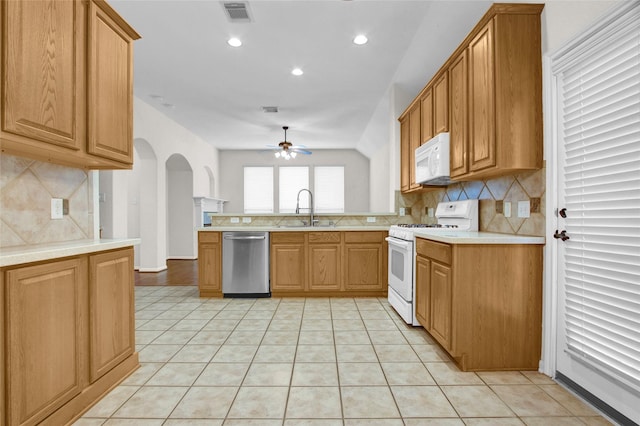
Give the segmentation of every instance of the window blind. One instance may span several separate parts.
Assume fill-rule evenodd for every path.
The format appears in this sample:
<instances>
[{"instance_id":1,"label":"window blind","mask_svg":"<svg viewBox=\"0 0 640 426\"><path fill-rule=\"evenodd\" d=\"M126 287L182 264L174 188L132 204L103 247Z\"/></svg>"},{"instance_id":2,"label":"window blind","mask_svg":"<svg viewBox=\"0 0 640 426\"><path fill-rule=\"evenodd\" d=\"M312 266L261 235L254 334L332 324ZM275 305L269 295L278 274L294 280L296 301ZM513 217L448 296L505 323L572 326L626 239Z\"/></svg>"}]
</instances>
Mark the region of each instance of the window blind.
<instances>
[{"instance_id":1,"label":"window blind","mask_svg":"<svg viewBox=\"0 0 640 426\"><path fill-rule=\"evenodd\" d=\"M344 166L318 166L314 168L314 182L315 210L319 213L340 213L344 212Z\"/></svg>"},{"instance_id":2,"label":"window blind","mask_svg":"<svg viewBox=\"0 0 640 426\"><path fill-rule=\"evenodd\" d=\"M610 30L587 48L575 54L557 69L559 100L559 133L564 155L564 187L559 204L567 209L566 230L571 239L564 243L566 351L573 357L583 361L609 376L630 384L637 389L640 382L640 19L629 17L627 25Z\"/></svg>"},{"instance_id":3,"label":"window blind","mask_svg":"<svg viewBox=\"0 0 640 426\"><path fill-rule=\"evenodd\" d=\"M279 167L279 213L294 213L297 205L297 194L302 189L309 189L309 168L300 166L292 167ZM299 206L302 212L308 212L309 204L309 193L303 192L300 196L300 202Z\"/></svg>"},{"instance_id":4,"label":"window blind","mask_svg":"<svg viewBox=\"0 0 640 426\"><path fill-rule=\"evenodd\" d=\"M265 213L274 213L274 178L273 167L260 167L244 166L244 213L248 214Z\"/></svg>"}]
</instances>

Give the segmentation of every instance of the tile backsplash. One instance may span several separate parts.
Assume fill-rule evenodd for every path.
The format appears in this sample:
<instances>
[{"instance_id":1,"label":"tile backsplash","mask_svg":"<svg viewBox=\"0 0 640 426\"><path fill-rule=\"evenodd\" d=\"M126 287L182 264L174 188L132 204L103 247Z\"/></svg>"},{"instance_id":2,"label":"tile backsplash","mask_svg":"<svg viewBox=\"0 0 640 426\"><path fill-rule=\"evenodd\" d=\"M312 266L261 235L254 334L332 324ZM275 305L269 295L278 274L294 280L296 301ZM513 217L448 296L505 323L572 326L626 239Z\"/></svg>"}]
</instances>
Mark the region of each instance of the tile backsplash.
<instances>
[{"instance_id":1,"label":"tile backsplash","mask_svg":"<svg viewBox=\"0 0 640 426\"><path fill-rule=\"evenodd\" d=\"M469 199L479 199L480 221L480 231L523 235L544 236L545 230L545 168L540 170L479 181L459 182L443 188L427 192L406 194L396 191L396 211L403 207L410 207L410 215L400 217L399 223L435 223L437 218L428 216L428 209L436 207L439 202ZM529 201L540 198L539 212L531 212L529 218L523 218L517 217L517 205L519 201ZM511 217L505 217L503 213L497 211L497 201L509 201L512 206Z\"/></svg>"},{"instance_id":2,"label":"tile backsplash","mask_svg":"<svg viewBox=\"0 0 640 426\"><path fill-rule=\"evenodd\" d=\"M0 158L0 247L4 247L68 241L93 238L92 187L89 174L83 170L2 154ZM51 219L51 198L69 199L69 214L60 219Z\"/></svg>"}]
</instances>

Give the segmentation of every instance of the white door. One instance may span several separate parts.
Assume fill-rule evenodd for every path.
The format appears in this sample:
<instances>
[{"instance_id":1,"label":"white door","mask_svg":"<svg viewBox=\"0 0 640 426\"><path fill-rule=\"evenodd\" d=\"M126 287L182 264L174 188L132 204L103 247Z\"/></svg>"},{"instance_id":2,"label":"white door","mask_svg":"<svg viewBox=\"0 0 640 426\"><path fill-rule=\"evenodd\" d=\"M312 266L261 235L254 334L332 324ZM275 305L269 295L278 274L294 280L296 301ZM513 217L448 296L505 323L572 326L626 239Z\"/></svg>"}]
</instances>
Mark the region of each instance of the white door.
<instances>
[{"instance_id":1,"label":"white door","mask_svg":"<svg viewBox=\"0 0 640 426\"><path fill-rule=\"evenodd\" d=\"M556 347L556 377L573 387L577 385L625 417L616 417L622 424L627 420L640 423L640 2L630 2L615 12L600 25L554 58L552 67L555 101L555 130L558 197L555 201L558 214L554 219L558 229L549 243L557 244L558 324Z\"/></svg>"}]
</instances>

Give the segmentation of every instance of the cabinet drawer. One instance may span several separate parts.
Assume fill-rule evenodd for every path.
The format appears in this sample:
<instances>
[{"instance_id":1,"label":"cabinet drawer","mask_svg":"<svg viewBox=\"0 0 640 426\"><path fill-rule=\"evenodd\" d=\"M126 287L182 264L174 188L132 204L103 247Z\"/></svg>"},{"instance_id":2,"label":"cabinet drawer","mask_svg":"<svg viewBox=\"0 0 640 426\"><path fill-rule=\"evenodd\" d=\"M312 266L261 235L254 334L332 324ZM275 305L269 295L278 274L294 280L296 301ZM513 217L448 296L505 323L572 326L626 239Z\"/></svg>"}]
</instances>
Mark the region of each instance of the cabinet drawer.
<instances>
[{"instance_id":1,"label":"cabinet drawer","mask_svg":"<svg viewBox=\"0 0 640 426\"><path fill-rule=\"evenodd\" d=\"M219 243L220 241L220 232L200 231L198 235L199 242L214 243Z\"/></svg>"},{"instance_id":2,"label":"cabinet drawer","mask_svg":"<svg viewBox=\"0 0 640 426\"><path fill-rule=\"evenodd\" d=\"M430 258L448 265L452 264L451 263L451 245L427 240L420 238L416 238L416 250L417 254L425 257Z\"/></svg>"},{"instance_id":3,"label":"cabinet drawer","mask_svg":"<svg viewBox=\"0 0 640 426\"><path fill-rule=\"evenodd\" d=\"M276 232L274 233L270 233L270 239L271 243L304 243L305 237L303 232Z\"/></svg>"},{"instance_id":4,"label":"cabinet drawer","mask_svg":"<svg viewBox=\"0 0 640 426\"><path fill-rule=\"evenodd\" d=\"M345 243L373 243L382 242L384 238L384 233L377 231L355 231L351 232L345 232Z\"/></svg>"},{"instance_id":5,"label":"cabinet drawer","mask_svg":"<svg viewBox=\"0 0 640 426\"><path fill-rule=\"evenodd\" d=\"M308 238L310 243L339 243L341 239L340 236L340 232L309 232Z\"/></svg>"}]
</instances>

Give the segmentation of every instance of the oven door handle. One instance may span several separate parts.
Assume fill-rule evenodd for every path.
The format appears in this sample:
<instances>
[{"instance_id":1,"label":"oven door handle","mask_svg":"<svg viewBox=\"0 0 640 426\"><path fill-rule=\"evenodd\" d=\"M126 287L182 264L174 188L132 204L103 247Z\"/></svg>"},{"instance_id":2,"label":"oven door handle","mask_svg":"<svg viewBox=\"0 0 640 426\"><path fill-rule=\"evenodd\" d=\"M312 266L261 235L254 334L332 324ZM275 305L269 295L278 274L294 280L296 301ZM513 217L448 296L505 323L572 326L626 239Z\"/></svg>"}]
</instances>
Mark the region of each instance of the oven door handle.
<instances>
[{"instance_id":1,"label":"oven door handle","mask_svg":"<svg viewBox=\"0 0 640 426\"><path fill-rule=\"evenodd\" d=\"M395 238L390 237L386 237L385 240L390 244L388 245L393 245L404 249L408 249L412 246L410 242L406 242Z\"/></svg>"}]
</instances>

